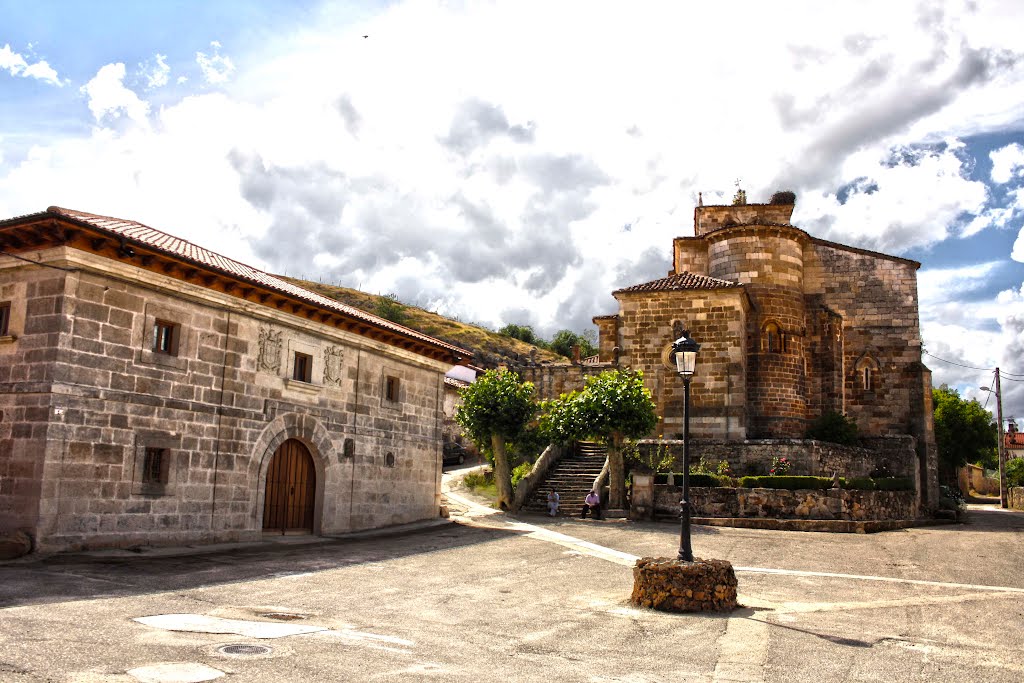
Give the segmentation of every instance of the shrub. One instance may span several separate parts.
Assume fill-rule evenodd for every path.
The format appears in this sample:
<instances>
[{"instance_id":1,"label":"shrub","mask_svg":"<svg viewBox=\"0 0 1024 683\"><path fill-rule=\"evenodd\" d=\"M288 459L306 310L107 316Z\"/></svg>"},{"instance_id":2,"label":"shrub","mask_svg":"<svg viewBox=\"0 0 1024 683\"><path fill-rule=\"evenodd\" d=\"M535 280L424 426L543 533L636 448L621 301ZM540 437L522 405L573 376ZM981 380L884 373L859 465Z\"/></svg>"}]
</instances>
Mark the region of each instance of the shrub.
<instances>
[{"instance_id":1,"label":"shrub","mask_svg":"<svg viewBox=\"0 0 1024 683\"><path fill-rule=\"evenodd\" d=\"M729 477L713 474L707 474L699 473L695 474L691 473L689 483L691 487L733 487L732 481ZM681 482L682 474L677 472L675 479L677 483Z\"/></svg>"},{"instance_id":2,"label":"shrub","mask_svg":"<svg viewBox=\"0 0 1024 683\"><path fill-rule=\"evenodd\" d=\"M1019 487L1024 486L1024 458L1013 458L1007 462L1006 469L1007 486L1011 487Z\"/></svg>"},{"instance_id":3,"label":"shrub","mask_svg":"<svg viewBox=\"0 0 1024 683\"><path fill-rule=\"evenodd\" d=\"M523 462L518 465L512 470L511 477L511 481L513 488L517 487L519 483L525 476L531 472L533 465L528 462Z\"/></svg>"},{"instance_id":4,"label":"shrub","mask_svg":"<svg viewBox=\"0 0 1024 683\"><path fill-rule=\"evenodd\" d=\"M856 445L859 438L857 425L855 420L835 411L829 411L816 418L805 434L806 438L846 445Z\"/></svg>"},{"instance_id":5,"label":"shrub","mask_svg":"<svg viewBox=\"0 0 1024 683\"><path fill-rule=\"evenodd\" d=\"M472 490L478 488L486 488L494 484L493 471L489 469L482 470L484 471L470 472L463 479L463 484L468 488Z\"/></svg>"},{"instance_id":6,"label":"shrub","mask_svg":"<svg viewBox=\"0 0 1024 683\"><path fill-rule=\"evenodd\" d=\"M828 477L804 476L746 476L739 479L739 486L746 488L772 488L792 490L801 489L829 489L832 485L832 479Z\"/></svg>"},{"instance_id":7,"label":"shrub","mask_svg":"<svg viewBox=\"0 0 1024 683\"><path fill-rule=\"evenodd\" d=\"M914 490L914 483L910 478L904 477L885 477L874 479L875 486L876 490L883 491L903 491Z\"/></svg>"},{"instance_id":8,"label":"shrub","mask_svg":"<svg viewBox=\"0 0 1024 683\"><path fill-rule=\"evenodd\" d=\"M842 485L844 488L852 490L875 490L876 487L875 482L871 477L855 477L846 480Z\"/></svg>"},{"instance_id":9,"label":"shrub","mask_svg":"<svg viewBox=\"0 0 1024 683\"><path fill-rule=\"evenodd\" d=\"M374 313L380 317L399 324L405 324L408 320L408 316L405 305L399 302L395 294L388 294L379 297L374 307Z\"/></svg>"}]
</instances>

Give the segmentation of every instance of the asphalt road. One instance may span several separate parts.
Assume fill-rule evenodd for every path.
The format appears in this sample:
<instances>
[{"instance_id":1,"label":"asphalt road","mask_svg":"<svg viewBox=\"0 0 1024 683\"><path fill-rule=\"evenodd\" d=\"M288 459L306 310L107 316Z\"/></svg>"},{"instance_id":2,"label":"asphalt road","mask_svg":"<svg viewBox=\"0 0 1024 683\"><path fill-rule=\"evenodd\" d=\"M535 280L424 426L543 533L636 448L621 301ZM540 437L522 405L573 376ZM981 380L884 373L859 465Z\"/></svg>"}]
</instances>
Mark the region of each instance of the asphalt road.
<instances>
[{"instance_id":1,"label":"asphalt road","mask_svg":"<svg viewBox=\"0 0 1024 683\"><path fill-rule=\"evenodd\" d=\"M679 532L675 525L505 517L453 497L453 522L394 536L229 547L205 554L99 553L0 564L0 681L120 682L257 681L805 681L1022 681L1024 672L1024 513L980 509L970 512L968 524L861 535L785 532L694 527L693 546L698 556L728 559L737 567L742 608L728 615L677 615L633 608L628 603L635 557L675 555ZM231 655L217 649L232 644L269 647L265 654Z\"/></svg>"}]
</instances>

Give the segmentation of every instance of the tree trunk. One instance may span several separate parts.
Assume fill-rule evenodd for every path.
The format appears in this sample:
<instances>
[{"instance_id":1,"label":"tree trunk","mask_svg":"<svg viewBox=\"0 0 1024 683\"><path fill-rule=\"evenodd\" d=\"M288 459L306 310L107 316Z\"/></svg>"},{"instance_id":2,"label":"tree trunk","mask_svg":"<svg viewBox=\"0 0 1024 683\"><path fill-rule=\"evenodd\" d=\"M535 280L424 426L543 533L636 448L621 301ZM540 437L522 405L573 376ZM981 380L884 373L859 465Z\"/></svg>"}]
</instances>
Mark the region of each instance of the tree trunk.
<instances>
[{"instance_id":1,"label":"tree trunk","mask_svg":"<svg viewBox=\"0 0 1024 683\"><path fill-rule=\"evenodd\" d=\"M624 461L622 453L622 434L614 433L608 443L609 485L609 497L608 508L617 510L624 509L626 496L625 484Z\"/></svg>"},{"instance_id":2,"label":"tree trunk","mask_svg":"<svg viewBox=\"0 0 1024 683\"><path fill-rule=\"evenodd\" d=\"M501 510L510 510L513 503L513 491L511 481L511 470L509 466L506 450L504 437L497 434L492 434L491 439L494 461L494 477L498 493L498 504Z\"/></svg>"}]
</instances>

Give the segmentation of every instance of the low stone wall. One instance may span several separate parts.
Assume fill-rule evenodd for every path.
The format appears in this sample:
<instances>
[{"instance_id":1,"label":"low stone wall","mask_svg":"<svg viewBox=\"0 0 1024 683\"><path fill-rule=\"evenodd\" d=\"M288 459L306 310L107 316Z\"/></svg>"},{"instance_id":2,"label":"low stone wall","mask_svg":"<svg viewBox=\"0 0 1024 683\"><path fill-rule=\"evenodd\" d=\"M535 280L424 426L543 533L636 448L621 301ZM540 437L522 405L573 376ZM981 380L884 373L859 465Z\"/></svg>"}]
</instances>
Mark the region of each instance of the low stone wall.
<instances>
[{"instance_id":1,"label":"low stone wall","mask_svg":"<svg viewBox=\"0 0 1024 683\"><path fill-rule=\"evenodd\" d=\"M915 519L917 512L915 491L864 491L840 489L808 490L690 487L693 515L699 517L846 520L876 520ZM654 515L678 515L682 490L680 486L654 485Z\"/></svg>"},{"instance_id":2,"label":"low stone wall","mask_svg":"<svg viewBox=\"0 0 1024 683\"><path fill-rule=\"evenodd\" d=\"M976 465L968 464L958 470L958 485L963 493L968 494L972 491L982 495L993 496L1000 496L1000 482L998 478L994 478L986 477L984 469Z\"/></svg>"},{"instance_id":3,"label":"low stone wall","mask_svg":"<svg viewBox=\"0 0 1024 683\"><path fill-rule=\"evenodd\" d=\"M1008 495L1007 499L1009 508L1020 510L1024 510L1024 487L1012 487L1008 489Z\"/></svg>"},{"instance_id":4,"label":"low stone wall","mask_svg":"<svg viewBox=\"0 0 1024 683\"><path fill-rule=\"evenodd\" d=\"M735 476L768 474L774 457L784 455L791 463L790 475L831 476L836 472L846 478L868 476L871 472L884 467L894 476L909 477L916 480L917 474L916 440L910 436L870 437L861 440L862 446L846 446L822 441L798 439L770 439L735 441L691 439L691 466L703 459L710 464L727 461ZM683 441L646 439L637 442L641 457L646 461L654 449L664 448L674 457L673 471L682 471Z\"/></svg>"}]
</instances>

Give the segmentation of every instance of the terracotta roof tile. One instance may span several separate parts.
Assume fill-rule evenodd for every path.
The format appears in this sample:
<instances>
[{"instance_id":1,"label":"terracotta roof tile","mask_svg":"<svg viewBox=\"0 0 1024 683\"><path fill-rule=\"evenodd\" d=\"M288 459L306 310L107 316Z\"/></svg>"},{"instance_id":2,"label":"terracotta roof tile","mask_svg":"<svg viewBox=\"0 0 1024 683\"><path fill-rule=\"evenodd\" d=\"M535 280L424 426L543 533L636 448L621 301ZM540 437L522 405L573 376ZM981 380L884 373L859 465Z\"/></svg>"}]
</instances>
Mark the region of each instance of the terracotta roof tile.
<instances>
[{"instance_id":1,"label":"terracotta roof tile","mask_svg":"<svg viewBox=\"0 0 1024 683\"><path fill-rule=\"evenodd\" d=\"M132 240L149 248L199 264L228 275L286 294L328 310L332 310L362 321L427 343L432 346L445 348L465 358L472 357L472 352L334 300L184 240L137 222L52 206L45 212L75 221Z\"/></svg>"},{"instance_id":2,"label":"terracotta roof tile","mask_svg":"<svg viewBox=\"0 0 1024 683\"><path fill-rule=\"evenodd\" d=\"M616 290L613 295L622 292L645 292L668 291L703 290L731 288L738 288L743 286L738 283L687 272L683 272L653 281Z\"/></svg>"},{"instance_id":3,"label":"terracotta roof tile","mask_svg":"<svg viewBox=\"0 0 1024 683\"><path fill-rule=\"evenodd\" d=\"M1005 448L1020 449L1024 448L1024 432L1009 432L1004 434L1004 444Z\"/></svg>"}]
</instances>

